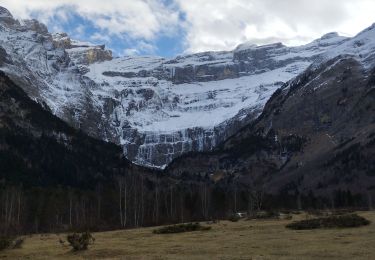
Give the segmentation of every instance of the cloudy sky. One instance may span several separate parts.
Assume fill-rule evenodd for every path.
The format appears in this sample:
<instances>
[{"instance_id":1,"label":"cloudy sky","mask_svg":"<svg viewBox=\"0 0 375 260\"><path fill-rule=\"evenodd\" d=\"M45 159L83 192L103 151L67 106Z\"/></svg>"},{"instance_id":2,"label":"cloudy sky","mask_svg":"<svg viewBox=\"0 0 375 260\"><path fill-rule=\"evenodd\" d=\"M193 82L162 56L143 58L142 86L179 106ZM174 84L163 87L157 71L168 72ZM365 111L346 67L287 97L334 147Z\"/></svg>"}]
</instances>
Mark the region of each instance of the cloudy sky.
<instances>
[{"instance_id":1,"label":"cloudy sky","mask_svg":"<svg viewBox=\"0 0 375 260\"><path fill-rule=\"evenodd\" d=\"M65 31L75 39L97 43L104 43L118 55L147 55L174 56L178 54L210 50L230 50L240 43L249 41L258 44L277 42L282 42L287 45L297 45L306 43L328 32L336 31L343 35L352 36L375 22L374 9L375 11L375 0L234 0L0 0L0 5L10 10L17 19L35 18L46 24L51 32L58 32Z\"/></svg>"}]
</instances>

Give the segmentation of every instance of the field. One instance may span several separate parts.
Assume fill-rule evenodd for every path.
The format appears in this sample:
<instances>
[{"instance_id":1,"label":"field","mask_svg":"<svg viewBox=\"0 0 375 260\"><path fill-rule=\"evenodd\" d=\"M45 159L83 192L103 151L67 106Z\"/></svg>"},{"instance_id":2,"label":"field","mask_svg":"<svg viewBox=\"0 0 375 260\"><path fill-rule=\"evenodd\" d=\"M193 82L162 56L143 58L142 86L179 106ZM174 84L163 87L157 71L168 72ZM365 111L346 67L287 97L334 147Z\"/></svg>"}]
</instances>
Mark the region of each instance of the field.
<instances>
[{"instance_id":1,"label":"field","mask_svg":"<svg viewBox=\"0 0 375 260\"><path fill-rule=\"evenodd\" d=\"M373 222L368 226L357 228L297 231L286 229L285 225L291 222L291 220L241 220L237 222L222 221L216 224L212 224L212 230L186 233L161 235L151 233L155 228L146 228L129 230L94 233L96 240L88 251L75 253L67 245L63 245L59 242L60 238L65 240L65 235L47 234L27 237L21 249L6 250L0 253L0 258L5 259L352 259L375 259L375 212L360 212L359 214ZM306 218L305 214L293 215L293 220Z\"/></svg>"}]
</instances>

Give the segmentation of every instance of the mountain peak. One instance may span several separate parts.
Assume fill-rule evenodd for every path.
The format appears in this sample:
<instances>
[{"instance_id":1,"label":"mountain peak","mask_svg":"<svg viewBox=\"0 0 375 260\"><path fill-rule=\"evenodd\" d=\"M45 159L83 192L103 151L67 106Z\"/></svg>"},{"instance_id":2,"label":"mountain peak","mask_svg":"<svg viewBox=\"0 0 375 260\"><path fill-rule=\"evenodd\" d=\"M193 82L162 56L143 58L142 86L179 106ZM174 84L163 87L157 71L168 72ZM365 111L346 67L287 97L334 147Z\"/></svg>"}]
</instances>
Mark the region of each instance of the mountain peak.
<instances>
[{"instance_id":1,"label":"mountain peak","mask_svg":"<svg viewBox=\"0 0 375 260\"><path fill-rule=\"evenodd\" d=\"M9 10L5 8L0 6L0 18L12 18L13 20L13 17Z\"/></svg>"},{"instance_id":2,"label":"mountain peak","mask_svg":"<svg viewBox=\"0 0 375 260\"><path fill-rule=\"evenodd\" d=\"M235 51L239 51L243 50L252 49L258 47L257 45L249 41L238 45L235 49Z\"/></svg>"},{"instance_id":3,"label":"mountain peak","mask_svg":"<svg viewBox=\"0 0 375 260\"><path fill-rule=\"evenodd\" d=\"M1 24L7 27L13 27L15 25L19 25L19 22L15 19L8 9L5 8L0 6L0 24Z\"/></svg>"},{"instance_id":4,"label":"mountain peak","mask_svg":"<svg viewBox=\"0 0 375 260\"><path fill-rule=\"evenodd\" d=\"M328 33L322 36L321 38L322 40L334 38L339 37L341 36L336 32L331 32L329 33Z\"/></svg>"}]
</instances>

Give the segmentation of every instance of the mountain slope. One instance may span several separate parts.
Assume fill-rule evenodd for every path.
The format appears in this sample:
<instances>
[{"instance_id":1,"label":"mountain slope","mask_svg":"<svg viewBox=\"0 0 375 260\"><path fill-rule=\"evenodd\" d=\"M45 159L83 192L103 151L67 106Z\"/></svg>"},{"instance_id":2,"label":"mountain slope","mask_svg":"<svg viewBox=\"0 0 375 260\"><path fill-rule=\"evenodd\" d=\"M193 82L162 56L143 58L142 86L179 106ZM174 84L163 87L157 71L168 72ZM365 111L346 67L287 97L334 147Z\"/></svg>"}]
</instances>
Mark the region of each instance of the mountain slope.
<instances>
[{"instance_id":1,"label":"mountain slope","mask_svg":"<svg viewBox=\"0 0 375 260\"><path fill-rule=\"evenodd\" d=\"M30 233L65 231L76 229L105 230L119 228L155 225L165 222L176 222L179 215L164 210L173 208L183 212L185 219L190 220L202 218L197 206L170 199L169 195L184 198L186 190L185 184L164 176L160 172L134 165L124 157L121 147L88 136L84 133L69 126L65 122L53 115L39 104L29 98L25 92L0 71L0 211L4 213L0 217L0 235L16 235Z\"/></svg>"},{"instance_id":2,"label":"mountain slope","mask_svg":"<svg viewBox=\"0 0 375 260\"><path fill-rule=\"evenodd\" d=\"M212 153L188 155L176 160L167 168L167 172L179 176L210 175L213 180L224 183L235 182L272 194L307 194L311 193L328 197L341 190L373 197L375 176L375 76L374 63L363 57L370 57L373 42L366 47L368 52L366 56L346 55L342 55L321 64L312 66L307 70L275 93L268 102L262 114L254 123L247 126L230 138Z\"/></svg>"},{"instance_id":3,"label":"mountain slope","mask_svg":"<svg viewBox=\"0 0 375 260\"><path fill-rule=\"evenodd\" d=\"M324 53L346 42L347 38L331 33L307 45L298 47L286 47L280 43L263 46L244 44L229 52L210 52L179 56L173 59L166 59L158 57L131 57L113 58L111 52L104 47L72 40L64 33L51 35L44 25L34 20L16 21L6 9L0 19L0 45L2 49L2 69L34 99L48 107L56 115L71 125L95 137L122 145L125 155L131 160L143 165L163 167L180 155L190 151L205 151L210 150L257 117L261 112L268 98L284 83L297 76L311 64L321 60Z\"/></svg>"},{"instance_id":4,"label":"mountain slope","mask_svg":"<svg viewBox=\"0 0 375 260\"><path fill-rule=\"evenodd\" d=\"M28 188L36 185L47 186L53 185L72 186L87 188L91 188L101 181L105 182L111 179L118 173L130 172L144 174L148 171L135 166L123 157L121 149L116 145L97 140L87 136L82 132L72 128L33 101L1 71L0 74L0 157L1 179L16 183L22 183Z\"/></svg>"}]
</instances>

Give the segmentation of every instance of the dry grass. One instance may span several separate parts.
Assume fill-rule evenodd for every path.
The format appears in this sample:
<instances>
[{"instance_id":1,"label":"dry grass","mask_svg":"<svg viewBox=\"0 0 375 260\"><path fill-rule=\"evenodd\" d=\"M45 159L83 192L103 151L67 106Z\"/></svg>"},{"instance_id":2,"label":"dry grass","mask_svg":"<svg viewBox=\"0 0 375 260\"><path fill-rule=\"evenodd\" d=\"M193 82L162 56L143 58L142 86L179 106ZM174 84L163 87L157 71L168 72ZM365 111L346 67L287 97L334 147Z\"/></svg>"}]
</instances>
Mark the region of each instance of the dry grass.
<instances>
[{"instance_id":1,"label":"dry grass","mask_svg":"<svg viewBox=\"0 0 375 260\"><path fill-rule=\"evenodd\" d=\"M45 236L37 235L27 238L21 249L9 250L0 253L0 258L19 259L160 259L352 259L375 259L375 212L361 212L360 215L370 220L372 224L366 227L342 229L294 231L284 227L292 220L257 220L233 222L225 221L212 225L211 231L161 235L151 233L154 228L147 228L132 230L95 233L96 242L87 251L78 253L71 252L69 246L62 246L59 242L59 237L53 234ZM307 217L302 214L293 216L294 220Z\"/></svg>"}]
</instances>

